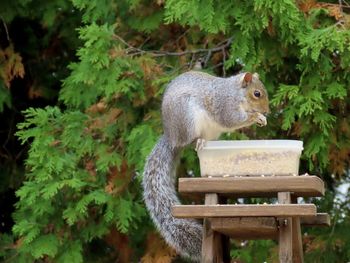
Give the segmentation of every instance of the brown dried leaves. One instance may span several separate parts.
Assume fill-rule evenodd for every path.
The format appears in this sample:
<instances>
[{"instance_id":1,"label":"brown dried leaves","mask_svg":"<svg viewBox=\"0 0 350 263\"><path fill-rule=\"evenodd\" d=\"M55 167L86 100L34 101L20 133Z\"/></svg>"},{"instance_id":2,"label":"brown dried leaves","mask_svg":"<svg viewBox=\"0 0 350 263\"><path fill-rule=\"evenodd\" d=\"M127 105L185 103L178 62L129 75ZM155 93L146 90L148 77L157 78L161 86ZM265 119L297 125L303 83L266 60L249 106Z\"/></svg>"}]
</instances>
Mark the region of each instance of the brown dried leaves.
<instances>
[{"instance_id":1,"label":"brown dried leaves","mask_svg":"<svg viewBox=\"0 0 350 263\"><path fill-rule=\"evenodd\" d=\"M25 71L24 66L22 62L22 58L19 53L16 53L12 45L11 45L6 48L7 49L1 50L0 48L0 76L3 80L7 88L10 88L10 83L14 78L18 77L23 78L25 73Z\"/></svg>"}]
</instances>

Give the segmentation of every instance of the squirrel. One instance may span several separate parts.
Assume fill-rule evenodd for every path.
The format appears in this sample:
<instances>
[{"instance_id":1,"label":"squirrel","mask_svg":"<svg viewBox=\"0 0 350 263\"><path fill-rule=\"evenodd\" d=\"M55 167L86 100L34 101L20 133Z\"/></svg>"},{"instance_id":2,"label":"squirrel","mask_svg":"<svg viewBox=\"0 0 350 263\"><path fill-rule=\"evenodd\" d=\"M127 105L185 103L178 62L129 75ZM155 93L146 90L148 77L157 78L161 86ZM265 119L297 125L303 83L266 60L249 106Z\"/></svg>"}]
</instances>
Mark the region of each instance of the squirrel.
<instances>
[{"instance_id":1,"label":"squirrel","mask_svg":"<svg viewBox=\"0 0 350 263\"><path fill-rule=\"evenodd\" d=\"M227 78L216 77L209 74L197 71L190 71L180 75L171 81L164 92L161 111L164 132L147 158L144 170L142 183L144 191L143 197L148 211L154 223L167 243L172 247L182 256L189 258L199 263L201 257L202 227L196 220L174 218L171 214L171 207L180 203L175 190L176 171L176 164L179 158L181 149L190 144L197 142L196 150L200 149L205 141L217 139L222 132L231 132L240 128L249 126L255 123L264 127L267 123L265 115L270 112L267 92L257 73L246 72Z\"/></svg>"}]
</instances>

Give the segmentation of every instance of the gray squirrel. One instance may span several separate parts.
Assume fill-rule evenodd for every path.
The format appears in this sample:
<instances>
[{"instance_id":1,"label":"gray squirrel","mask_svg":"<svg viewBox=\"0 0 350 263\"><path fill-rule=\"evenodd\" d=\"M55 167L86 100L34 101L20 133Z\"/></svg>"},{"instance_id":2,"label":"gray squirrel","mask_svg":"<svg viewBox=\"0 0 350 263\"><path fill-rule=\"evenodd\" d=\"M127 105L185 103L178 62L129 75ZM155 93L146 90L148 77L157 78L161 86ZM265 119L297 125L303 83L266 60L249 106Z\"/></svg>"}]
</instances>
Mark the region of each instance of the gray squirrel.
<instances>
[{"instance_id":1,"label":"gray squirrel","mask_svg":"<svg viewBox=\"0 0 350 263\"><path fill-rule=\"evenodd\" d=\"M175 189L176 171L176 165L182 148L197 141L196 149L200 149L205 141L216 139L224 132L230 132L256 123L261 126L267 125L265 114L269 113L269 107L268 94L257 73L243 73L227 78L216 77L202 72L190 71L180 75L171 81L164 93L162 103L162 117L164 133L159 140L148 157L145 165L143 177L144 199L146 206L153 221L167 243L177 251L182 256L190 258L194 261L199 262L201 257L202 227L196 220L174 218L171 214L171 207L180 203Z\"/></svg>"}]
</instances>

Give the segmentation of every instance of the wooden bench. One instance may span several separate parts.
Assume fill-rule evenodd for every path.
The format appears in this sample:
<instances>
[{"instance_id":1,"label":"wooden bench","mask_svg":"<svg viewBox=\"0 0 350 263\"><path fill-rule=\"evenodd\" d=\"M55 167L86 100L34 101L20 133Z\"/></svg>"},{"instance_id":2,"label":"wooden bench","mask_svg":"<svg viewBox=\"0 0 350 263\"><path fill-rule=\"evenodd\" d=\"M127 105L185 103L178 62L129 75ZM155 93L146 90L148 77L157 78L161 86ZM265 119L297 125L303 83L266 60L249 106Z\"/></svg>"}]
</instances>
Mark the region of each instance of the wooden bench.
<instances>
[{"instance_id":1,"label":"wooden bench","mask_svg":"<svg viewBox=\"0 0 350 263\"><path fill-rule=\"evenodd\" d=\"M315 197L324 195L324 182L316 176L272 176L270 177L221 177L179 178L179 192L189 196L205 196L205 205L177 205L172 207L172 213L174 217L183 218L203 218L204 228L202 250L202 262L230 262L229 255L229 238L246 239L279 239L279 259L281 263L303 262L303 252L300 225L323 226L330 226L329 214L317 213L315 204L297 204L297 197ZM276 197L279 202L275 204L226 204L227 197L233 198L250 197Z\"/></svg>"}]
</instances>

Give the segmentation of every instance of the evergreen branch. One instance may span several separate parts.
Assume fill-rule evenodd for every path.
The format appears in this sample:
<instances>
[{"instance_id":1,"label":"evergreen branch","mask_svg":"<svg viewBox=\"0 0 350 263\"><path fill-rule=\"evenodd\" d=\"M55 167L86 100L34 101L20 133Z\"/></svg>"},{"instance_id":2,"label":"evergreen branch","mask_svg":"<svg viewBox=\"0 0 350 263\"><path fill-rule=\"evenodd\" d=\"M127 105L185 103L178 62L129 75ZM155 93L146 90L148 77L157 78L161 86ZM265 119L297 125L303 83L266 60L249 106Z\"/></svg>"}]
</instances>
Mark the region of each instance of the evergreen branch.
<instances>
[{"instance_id":1,"label":"evergreen branch","mask_svg":"<svg viewBox=\"0 0 350 263\"><path fill-rule=\"evenodd\" d=\"M221 42L216 46L212 48L204 48L191 50L187 50L179 52L164 51L150 50L145 50L138 48L135 47L130 44L118 35L114 35L114 37L128 47L127 52L127 54L133 56L138 55L149 54L154 57L173 56L182 56L191 54L192 55L200 53L207 53L211 55L213 53L222 51L229 47L232 42L233 38L234 37L231 37Z\"/></svg>"}]
</instances>

